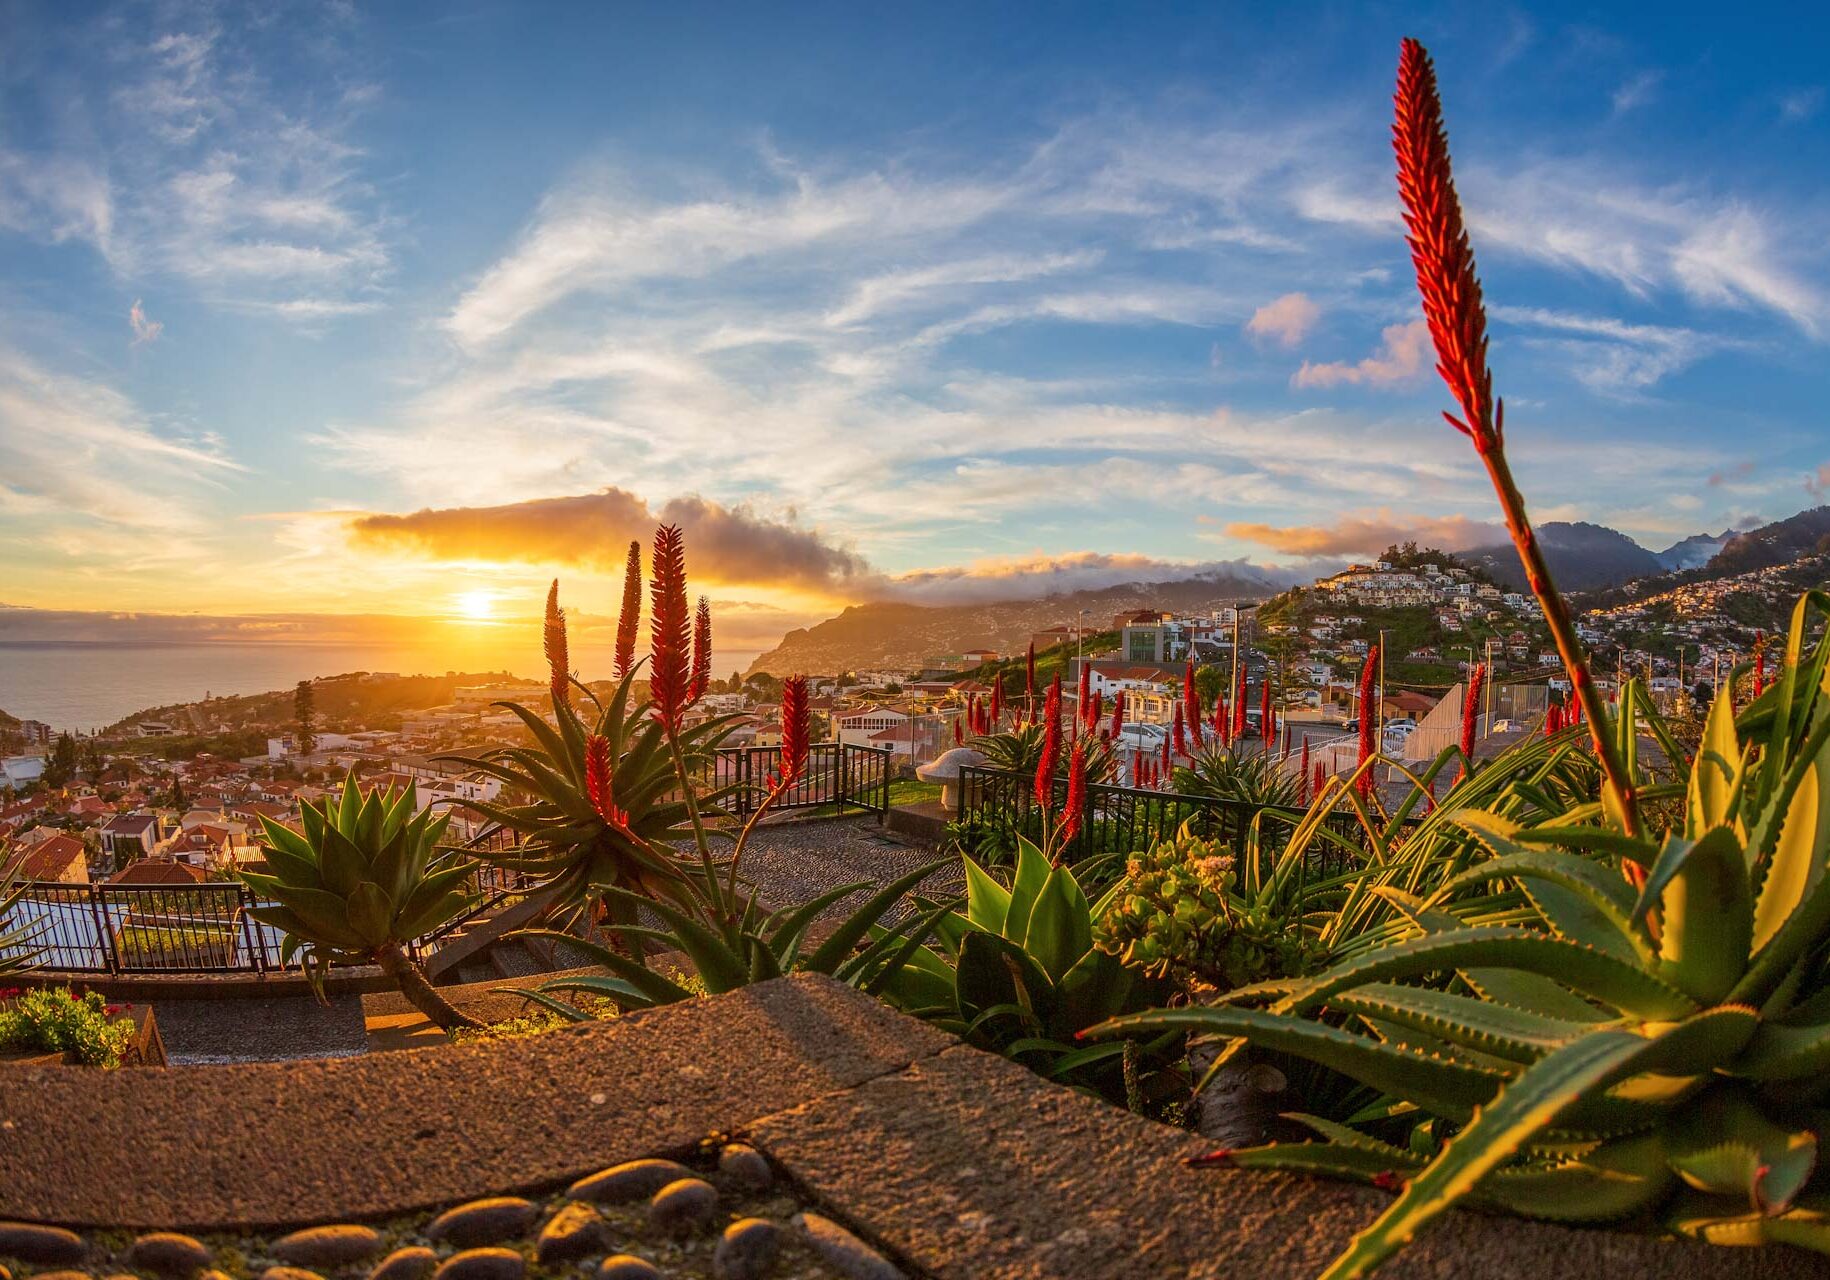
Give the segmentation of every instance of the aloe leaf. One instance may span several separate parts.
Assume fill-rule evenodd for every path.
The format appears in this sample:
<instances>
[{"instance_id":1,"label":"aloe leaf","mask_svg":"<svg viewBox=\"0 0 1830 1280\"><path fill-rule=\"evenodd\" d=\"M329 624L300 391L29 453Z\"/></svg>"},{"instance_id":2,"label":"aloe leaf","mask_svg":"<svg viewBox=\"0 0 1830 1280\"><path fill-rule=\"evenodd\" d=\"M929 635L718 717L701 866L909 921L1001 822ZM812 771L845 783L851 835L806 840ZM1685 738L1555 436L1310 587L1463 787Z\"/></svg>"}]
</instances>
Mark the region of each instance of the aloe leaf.
<instances>
[{"instance_id":1,"label":"aloe leaf","mask_svg":"<svg viewBox=\"0 0 1830 1280\"><path fill-rule=\"evenodd\" d=\"M1474 1190L1484 1177L1511 1159L1523 1145L1550 1127L1565 1108L1628 1071L1658 1043L1626 1030L1598 1030L1557 1050L1527 1069L1446 1144L1434 1161L1407 1185L1403 1193L1326 1271L1320 1280L1354 1280L1368 1275L1412 1239L1418 1230Z\"/></svg>"},{"instance_id":2,"label":"aloe leaf","mask_svg":"<svg viewBox=\"0 0 1830 1280\"><path fill-rule=\"evenodd\" d=\"M1765 1020L1733 1066L1734 1073L1751 1079L1767 1081L1798 1080L1810 1078L1830 1069L1830 1023L1822 1022L1803 1025L1792 1025Z\"/></svg>"},{"instance_id":3,"label":"aloe leaf","mask_svg":"<svg viewBox=\"0 0 1830 1280\"><path fill-rule=\"evenodd\" d=\"M1020 945L1040 963L1053 982L1059 983L1070 969L1092 949L1091 921L1087 902L1071 872L1059 866L1048 874L1030 912L1028 927Z\"/></svg>"},{"instance_id":4,"label":"aloe leaf","mask_svg":"<svg viewBox=\"0 0 1830 1280\"><path fill-rule=\"evenodd\" d=\"M1422 976L1432 972L1480 967L1504 967L1542 975L1635 1016L1652 1019L1681 1018L1697 1011L1696 1001L1658 977L1593 947L1508 927L1467 928L1408 940L1356 956L1302 985L1280 1003L1281 1009L1314 1009L1338 993L1367 982Z\"/></svg>"},{"instance_id":5,"label":"aloe leaf","mask_svg":"<svg viewBox=\"0 0 1830 1280\"><path fill-rule=\"evenodd\" d=\"M1784 1214L1814 1172L1817 1146L1813 1132L1788 1130L1770 1121L1741 1088L1718 1088L1683 1109L1668 1128L1671 1165L1688 1185L1701 1191L1735 1196L1763 1215Z\"/></svg>"},{"instance_id":6,"label":"aloe leaf","mask_svg":"<svg viewBox=\"0 0 1830 1280\"><path fill-rule=\"evenodd\" d=\"M835 928L803 965L807 969L822 973L832 972L891 906L916 885L948 863L951 859L941 859L918 867L882 888Z\"/></svg>"},{"instance_id":7,"label":"aloe leaf","mask_svg":"<svg viewBox=\"0 0 1830 1280\"><path fill-rule=\"evenodd\" d=\"M1520 1063L1529 1063L1594 1027L1592 1023L1553 1018L1471 997L1426 988L1371 982L1330 999L1330 1009L1399 1024L1452 1043Z\"/></svg>"},{"instance_id":8,"label":"aloe leaf","mask_svg":"<svg viewBox=\"0 0 1830 1280\"><path fill-rule=\"evenodd\" d=\"M1580 1157L1527 1167L1502 1167L1489 1174L1470 1195L1469 1202L1520 1216L1554 1221L1591 1222L1614 1221L1639 1214L1665 1198L1676 1180L1665 1157L1663 1137L1655 1132L1613 1140Z\"/></svg>"},{"instance_id":9,"label":"aloe leaf","mask_svg":"<svg viewBox=\"0 0 1830 1280\"><path fill-rule=\"evenodd\" d=\"M969 857L961 856L968 888L966 914L971 923L986 931L1003 935L1010 902L1010 893Z\"/></svg>"},{"instance_id":10,"label":"aloe leaf","mask_svg":"<svg viewBox=\"0 0 1830 1280\"><path fill-rule=\"evenodd\" d=\"M1292 1054L1334 1069L1368 1086L1410 1101L1434 1113L1461 1120L1497 1093L1508 1077L1460 1062L1420 1053L1321 1023L1260 1010L1215 1006L1155 1010L1111 1019L1087 1030L1086 1037L1101 1037L1173 1030L1248 1039L1253 1045Z\"/></svg>"},{"instance_id":11,"label":"aloe leaf","mask_svg":"<svg viewBox=\"0 0 1830 1280\"><path fill-rule=\"evenodd\" d=\"M1735 730L1731 691L1726 685L1716 693L1706 720L1701 741L1692 763L1687 801L1687 835L1696 840L1712 828L1728 824L1733 820L1732 804L1736 779L1742 767L1743 755Z\"/></svg>"},{"instance_id":12,"label":"aloe leaf","mask_svg":"<svg viewBox=\"0 0 1830 1280\"><path fill-rule=\"evenodd\" d=\"M1803 774L1780 820L1779 833L1755 906L1752 946L1757 951L1768 943L1786 919L1808 895L1824 872L1824 861L1820 853L1830 842L1830 806L1826 806L1825 783L1830 780L1830 752L1820 752L1815 764Z\"/></svg>"},{"instance_id":13,"label":"aloe leaf","mask_svg":"<svg viewBox=\"0 0 1830 1280\"><path fill-rule=\"evenodd\" d=\"M1016 868L1011 889L1008 908L1001 932L1009 940L1020 942L1027 932L1030 912L1036 899L1046 883L1051 869L1049 862L1037 846L1026 838L1019 837Z\"/></svg>"},{"instance_id":14,"label":"aloe leaf","mask_svg":"<svg viewBox=\"0 0 1830 1280\"><path fill-rule=\"evenodd\" d=\"M1706 1006L1724 999L1747 972L1753 925L1751 893L1741 842L1732 829L1718 825L1695 840L1674 835L1668 838L1648 876L1633 914L1636 921L1644 919L1655 903L1661 911L1660 974Z\"/></svg>"},{"instance_id":15,"label":"aloe leaf","mask_svg":"<svg viewBox=\"0 0 1830 1280\"><path fill-rule=\"evenodd\" d=\"M1433 901L1448 901L1470 886L1495 879L1517 880L1552 929L1568 940L1597 947L1630 962L1649 963L1654 959L1648 935L1631 917L1632 895L1624 879L1580 857L1547 851L1523 850L1484 863L1445 882L1433 896Z\"/></svg>"}]
</instances>

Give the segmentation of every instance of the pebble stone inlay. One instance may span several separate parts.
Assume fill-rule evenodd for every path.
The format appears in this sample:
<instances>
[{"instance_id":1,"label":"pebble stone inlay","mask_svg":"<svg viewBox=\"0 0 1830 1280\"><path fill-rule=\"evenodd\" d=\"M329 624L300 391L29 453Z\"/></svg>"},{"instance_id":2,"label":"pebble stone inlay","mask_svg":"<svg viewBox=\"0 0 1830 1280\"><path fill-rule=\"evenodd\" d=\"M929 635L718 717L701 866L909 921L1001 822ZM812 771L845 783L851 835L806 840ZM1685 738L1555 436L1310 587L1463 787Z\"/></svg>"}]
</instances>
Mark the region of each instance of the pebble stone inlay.
<instances>
[{"instance_id":1,"label":"pebble stone inlay","mask_svg":"<svg viewBox=\"0 0 1830 1280\"><path fill-rule=\"evenodd\" d=\"M45 1224L0 1222L0 1280L426 1280L902 1280L901 1272L845 1228L812 1212L791 1186L775 1176L765 1156L745 1143L707 1140L690 1158L625 1160L543 1195L490 1197L384 1222L332 1222L290 1231L205 1233L201 1238L173 1232L74 1232Z\"/></svg>"}]
</instances>

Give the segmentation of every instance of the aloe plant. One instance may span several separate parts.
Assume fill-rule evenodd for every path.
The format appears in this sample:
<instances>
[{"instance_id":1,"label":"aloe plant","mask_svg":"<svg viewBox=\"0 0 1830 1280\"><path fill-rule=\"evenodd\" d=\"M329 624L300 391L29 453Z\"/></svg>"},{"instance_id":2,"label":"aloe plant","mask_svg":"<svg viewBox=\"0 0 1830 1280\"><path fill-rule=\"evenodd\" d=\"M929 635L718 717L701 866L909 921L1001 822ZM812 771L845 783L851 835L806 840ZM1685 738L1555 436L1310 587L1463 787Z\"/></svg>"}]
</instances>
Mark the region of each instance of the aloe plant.
<instances>
[{"instance_id":1,"label":"aloe plant","mask_svg":"<svg viewBox=\"0 0 1830 1280\"><path fill-rule=\"evenodd\" d=\"M302 956L306 973L316 988L332 963L374 963L395 980L409 1001L441 1029L478 1025L438 995L406 949L416 940L470 908L474 897L465 890L475 864L458 852L438 849L449 817L416 811L415 790L361 794L352 775L336 797L301 805L303 834L262 817L269 874L245 872L242 879L267 902L250 910L252 917L285 931L282 961Z\"/></svg>"},{"instance_id":2,"label":"aloe plant","mask_svg":"<svg viewBox=\"0 0 1830 1280\"><path fill-rule=\"evenodd\" d=\"M600 898L612 923L632 926L636 920L635 896L690 906L693 897L687 862L675 856L672 843L692 836L688 803L678 781L664 726L652 716L648 703L632 699L640 664L619 678L607 701L572 680L551 695L551 720L516 702L496 703L518 717L534 741L532 746L505 748L479 756L452 755L439 758L500 780L508 790L497 802L465 802L522 841L510 851L476 850L475 857L533 875L546 886L556 906L583 907ZM730 716L679 730L681 752L688 769L703 777L712 775L716 747L730 727ZM604 795L615 799L612 814L592 796L589 758L595 741L609 770ZM712 807L725 792L708 788L699 803ZM573 705L573 694L583 698L583 711Z\"/></svg>"},{"instance_id":3,"label":"aloe plant","mask_svg":"<svg viewBox=\"0 0 1830 1280\"><path fill-rule=\"evenodd\" d=\"M1021 837L1012 881L1007 888L969 858L961 858L968 886L964 912L948 909L934 921L937 946L915 949L880 991L892 1004L956 1034L969 1043L1013 1058L1045 1077L1097 1093L1116 1103L1161 1112L1187 1098L1188 1082L1181 1068L1183 1035L1177 1031L1143 1037L1135 1043L1075 1044L1076 1032L1127 1010L1143 1009L1166 998L1174 988L1093 945L1095 922L1112 906L1118 886L1090 902L1074 869L1050 863L1036 843Z\"/></svg>"},{"instance_id":4,"label":"aloe plant","mask_svg":"<svg viewBox=\"0 0 1830 1280\"><path fill-rule=\"evenodd\" d=\"M1259 807L1298 808L1303 784L1301 776L1288 771L1270 755L1241 756L1216 742L1189 755L1186 763L1175 767L1172 774L1172 786L1176 792L1241 802Z\"/></svg>"},{"instance_id":5,"label":"aloe plant","mask_svg":"<svg viewBox=\"0 0 1830 1280\"><path fill-rule=\"evenodd\" d=\"M26 887L22 884L9 889L0 882L0 979L12 975L32 966L40 952L34 941L40 931L38 926L23 918L23 912L14 913Z\"/></svg>"},{"instance_id":6,"label":"aloe plant","mask_svg":"<svg viewBox=\"0 0 1830 1280\"><path fill-rule=\"evenodd\" d=\"M522 995L569 1018L588 1018L562 998L578 992L610 999L627 1010L679 1002L699 994L716 995L793 972L819 973L874 994L882 991L921 948L950 904L907 912L896 925L882 925L883 918L913 888L945 864L945 859L922 865L880 888L816 942L813 929L822 914L844 899L873 886L868 880L834 887L807 902L775 911L764 910L753 886L733 912L726 891L695 876L685 902L653 900L615 886L601 890L609 901L653 911L661 925L618 926L613 933L631 944L628 954L557 931L530 928L521 935L551 938L583 951L611 972L554 979ZM699 975L692 987L649 967L640 957L643 943L652 940L685 956Z\"/></svg>"},{"instance_id":7,"label":"aloe plant","mask_svg":"<svg viewBox=\"0 0 1830 1280\"><path fill-rule=\"evenodd\" d=\"M1221 1004L1114 1018L1095 1035L1187 1031L1278 1050L1318 1062L1388 1096L1357 1128L1309 1117L1323 1141L1223 1153L1232 1164L1321 1171L1404 1188L1395 1202L1326 1273L1330 1280L1365 1275L1457 1201L1565 1221L1612 1221L1654 1212L1670 1231L1723 1243L1786 1242L1830 1253L1830 1185L1813 1181L1830 1056L1830 874L1830 638L1804 653L1807 630L1830 617L1830 596L1813 591L1794 608L1782 675L1737 717L1726 689L1717 697L1683 781L1636 783L1642 822L1668 806L1677 816L1661 838L1626 831L1627 815L1607 799L1576 806L1557 820L1529 827L1492 810L1460 809L1447 816L1482 845L1486 855L1428 894L1385 893L1408 917L1408 935L1365 950L1316 976L1234 990ZM1642 736L1683 760L1665 725L1630 691L1608 731L1624 768L1634 771ZM1506 884L1530 902L1526 920L1473 922L1453 909ZM1378 1137L1408 1114L1424 1118L1402 1143Z\"/></svg>"}]
</instances>

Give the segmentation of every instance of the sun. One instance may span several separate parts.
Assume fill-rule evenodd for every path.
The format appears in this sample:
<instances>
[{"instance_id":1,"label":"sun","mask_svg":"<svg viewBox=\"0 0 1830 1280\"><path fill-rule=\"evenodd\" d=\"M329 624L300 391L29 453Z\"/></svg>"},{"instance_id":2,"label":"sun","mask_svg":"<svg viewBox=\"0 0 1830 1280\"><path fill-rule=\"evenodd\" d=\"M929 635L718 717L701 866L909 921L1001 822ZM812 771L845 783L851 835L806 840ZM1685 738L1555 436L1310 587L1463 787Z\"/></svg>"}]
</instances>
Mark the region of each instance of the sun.
<instances>
[{"instance_id":1,"label":"sun","mask_svg":"<svg viewBox=\"0 0 1830 1280\"><path fill-rule=\"evenodd\" d=\"M496 597L496 592L486 589L476 589L458 593L452 598L458 615L468 620L479 621L492 620L495 616L494 606Z\"/></svg>"}]
</instances>

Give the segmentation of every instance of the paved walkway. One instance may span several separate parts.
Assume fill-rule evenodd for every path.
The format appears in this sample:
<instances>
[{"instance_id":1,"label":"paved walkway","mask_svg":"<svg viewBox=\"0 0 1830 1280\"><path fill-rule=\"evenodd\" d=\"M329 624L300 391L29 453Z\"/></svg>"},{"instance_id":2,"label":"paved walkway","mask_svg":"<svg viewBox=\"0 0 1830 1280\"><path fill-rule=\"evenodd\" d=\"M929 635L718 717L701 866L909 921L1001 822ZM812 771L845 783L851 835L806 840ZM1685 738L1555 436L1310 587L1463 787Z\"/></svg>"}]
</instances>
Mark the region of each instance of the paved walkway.
<instances>
[{"instance_id":1,"label":"paved walkway","mask_svg":"<svg viewBox=\"0 0 1830 1280\"><path fill-rule=\"evenodd\" d=\"M739 873L760 887L763 900L776 907L796 905L840 885L862 881L884 885L942 856L930 848L907 842L885 831L875 815L851 818L810 820L762 825L754 832L744 854ZM964 892L963 870L956 858L924 881L916 891L928 896L944 896ZM862 890L836 903L824 915L842 914L862 904L874 890Z\"/></svg>"}]
</instances>

